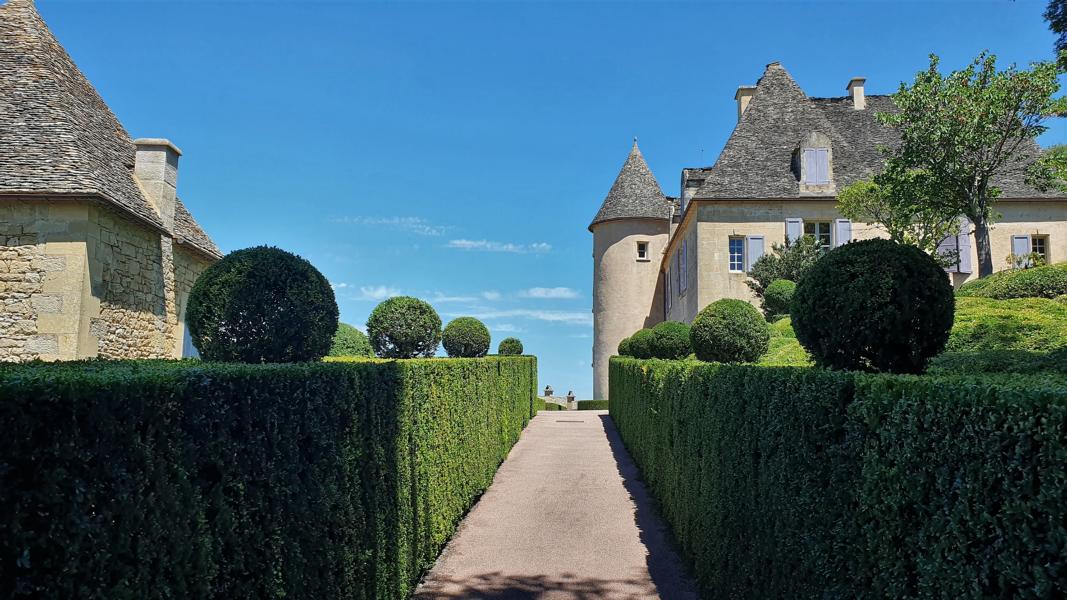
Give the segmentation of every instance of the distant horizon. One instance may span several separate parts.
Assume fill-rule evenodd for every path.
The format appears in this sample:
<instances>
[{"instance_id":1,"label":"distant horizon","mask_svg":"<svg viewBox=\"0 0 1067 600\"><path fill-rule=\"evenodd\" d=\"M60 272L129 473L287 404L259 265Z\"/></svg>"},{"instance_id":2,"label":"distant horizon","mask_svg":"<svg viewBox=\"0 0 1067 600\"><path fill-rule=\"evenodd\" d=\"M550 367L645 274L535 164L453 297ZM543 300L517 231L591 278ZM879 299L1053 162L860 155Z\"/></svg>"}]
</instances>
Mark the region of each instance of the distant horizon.
<instances>
[{"instance_id":1,"label":"distant horizon","mask_svg":"<svg viewBox=\"0 0 1067 600\"><path fill-rule=\"evenodd\" d=\"M385 3L101 2L72 0L38 0L36 8L133 137L163 137L183 149L177 189L184 203L224 252L262 244L278 246L310 259L334 285L343 321L362 328L371 309L384 298L404 293L431 301L445 322L461 315L484 319L493 336L491 352L504 337L517 336L539 360L539 393L549 384L560 394L572 389L579 399L592 399L592 237L587 228L627 156L634 136L665 194L676 196L681 168L712 165L737 121L733 92L741 85L754 85L768 63L781 62L809 97L842 97L849 78L867 77L867 94L890 94L928 65L927 54L940 54L944 71L963 68L983 49L997 54L1001 65L1054 59L1053 38L1041 16L1046 2L570 3L397 2ZM1046 147L1067 142L1067 127L1057 119L1038 141Z\"/></svg>"}]
</instances>

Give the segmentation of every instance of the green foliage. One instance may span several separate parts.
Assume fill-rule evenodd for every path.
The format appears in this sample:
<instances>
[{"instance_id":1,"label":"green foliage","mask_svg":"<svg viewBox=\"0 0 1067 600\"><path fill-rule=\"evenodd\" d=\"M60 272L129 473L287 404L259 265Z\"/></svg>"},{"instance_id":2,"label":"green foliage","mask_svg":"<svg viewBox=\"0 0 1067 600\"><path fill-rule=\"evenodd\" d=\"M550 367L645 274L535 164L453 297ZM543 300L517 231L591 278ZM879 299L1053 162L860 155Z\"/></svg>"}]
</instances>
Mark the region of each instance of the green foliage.
<instances>
[{"instance_id":1,"label":"green foliage","mask_svg":"<svg viewBox=\"0 0 1067 600\"><path fill-rule=\"evenodd\" d=\"M959 288L956 296L965 297L980 297L1000 299L1022 298L1027 297L1054 298L1067 293L1067 262L1053 265L1042 266L1026 269L1002 271L989 276L966 283Z\"/></svg>"},{"instance_id":2,"label":"green foliage","mask_svg":"<svg viewBox=\"0 0 1067 600\"><path fill-rule=\"evenodd\" d=\"M749 279L745 282L756 294L762 298L767 287L775 280L784 279L797 282L825 253L815 236L806 235L794 241L786 240L785 244L773 243L771 252L764 255L755 261L749 273Z\"/></svg>"},{"instance_id":3,"label":"green foliage","mask_svg":"<svg viewBox=\"0 0 1067 600\"><path fill-rule=\"evenodd\" d=\"M883 122L899 131L902 143L887 154L887 161L877 183L907 186L909 178L920 176L922 193L910 195L916 211L940 213L946 222L965 214L974 224L980 276L987 276L994 270L989 239L989 225L995 216L994 205L1001 192L993 183L995 173L1024 160L1027 145L1047 129L1048 118L1064 113L1065 99L1053 97L1059 90L1059 67L1052 62L1035 63L1027 70L1011 66L998 72L995 56L982 53L965 69L944 75L939 72L939 58L931 54L929 69L918 73L911 85L903 84L893 97L898 111L878 115ZM1027 166L1029 183L1040 188L1050 187L1055 181L1054 171L1046 161L1039 160Z\"/></svg>"},{"instance_id":4,"label":"green foliage","mask_svg":"<svg viewBox=\"0 0 1067 600\"><path fill-rule=\"evenodd\" d=\"M523 357L470 360L375 361L255 365L158 361L43 364L0 368L0 418L7 434L0 439L0 535L0 597L141 599L162 598L311 598L405 599L480 493L484 491L533 412L536 359Z\"/></svg>"},{"instance_id":5,"label":"green foliage","mask_svg":"<svg viewBox=\"0 0 1067 600\"><path fill-rule=\"evenodd\" d=\"M518 339L514 337L508 337L501 341L498 347L498 354L504 356L513 356L522 355L524 352L524 348L522 342Z\"/></svg>"},{"instance_id":6,"label":"green foliage","mask_svg":"<svg viewBox=\"0 0 1067 600\"><path fill-rule=\"evenodd\" d=\"M328 355L332 357L348 356L361 357L374 357L374 352L367 337L363 332L352 326L344 323L339 323L333 339L330 351Z\"/></svg>"},{"instance_id":7,"label":"green foliage","mask_svg":"<svg viewBox=\"0 0 1067 600\"><path fill-rule=\"evenodd\" d=\"M491 343L490 334L486 326L476 318L470 317L460 317L450 322L445 328L442 335L443 344L446 351L450 357L476 358L486 356Z\"/></svg>"},{"instance_id":8,"label":"green foliage","mask_svg":"<svg viewBox=\"0 0 1067 600\"><path fill-rule=\"evenodd\" d=\"M1044 18L1048 22L1050 31L1056 34L1055 50L1061 53L1067 49L1067 0L1049 0L1047 7L1044 13Z\"/></svg>"},{"instance_id":9,"label":"green foliage","mask_svg":"<svg viewBox=\"0 0 1067 600\"><path fill-rule=\"evenodd\" d=\"M765 290L763 300L764 312L770 318L777 316L789 314L792 298L795 291L796 285L793 281L784 279L779 279L772 282Z\"/></svg>"},{"instance_id":10,"label":"green foliage","mask_svg":"<svg viewBox=\"0 0 1067 600\"><path fill-rule=\"evenodd\" d=\"M339 313L332 288L323 275L307 260L278 248L262 246L232 252L202 272L191 290L187 310L187 324L194 344L203 359L210 361L256 363L281 363L319 360L329 352L338 324Z\"/></svg>"},{"instance_id":11,"label":"green foliage","mask_svg":"<svg viewBox=\"0 0 1067 600\"><path fill-rule=\"evenodd\" d=\"M1066 529L1067 461L1067 386L1048 386L1043 378L945 378L854 374L806 368L775 368L613 358L610 366L611 416L707 598L854 598L858 597L1051 598L1067 595Z\"/></svg>"},{"instance_id":12,"label":"green foliage","mask_svg":"<svg viewBox=\"0 0 1067 600\"><path fill-rule=\"evenodd\" d=\"M831 251L799 282L792 303L792 324L799 342L812 356L816 364L835 369L862 370L901 373L918 373L924 370L927 362L944 348L953 323L954 295L943 269L928 255L916 248L880 238L845 244Z\"/></svg>"},{"instance_id":13,"label":"green foliage","mask_svg":"<svg viewBox=\"0 0 1067 600\"><path fill-rule=\"evenodd\" d=\"M547 402L543 399L540 400L539 410L556 411L563 411L568 409L562 405L558 404L554 402Z\"/></svg>"},{"instance_id":14,"label":"green foliage","mask_svg":"<svg viewBox=\"0 0 1067 600\"><path fill-rule=\"evenodd\" d=\"M608 400L581 400L577 402L577 410L608 410Z\"/></svg>"},{"instance_id":15,"label":"green foliage","mask_svg":"<svg viewBox=\"0 0 1067 600\"><path fill-rule=\"evenodd\" d=\"M759 360L758 364L768 366L810 366L812 362L810 356L797 341L788 316L772 322L769 327L770 337L768 352Z\"/></svg>"},{"instance_id":16,"label":"green foliage","mask_svg":"<svg viewBox=\"0 0 1067 600\"><path fill-rule=\"evenodd\" d=\"M756 308L747 302L735 299L720 299L704 308L694 319L691 329L691 343L697 358L702 361L731 363L738 362L756 362L768 351L770 335L766 321Z\"/></svg>"},{"instance_id":17,"label":"green foliage","mask_svg":"<svg viewBox=\"0 0 1067 600\"><path fill-rule=\"evenodd\" d=\"M429 357L434 355L442 338L441 321L435 310L427 302L411 297L400 296L388 299L379 304L372 312L367 323L368 335L376 354L383 358L404 358Z\"/></svg>"},{"instance_id":18,"label":"green foliage","mask_svg":"<svg viewBox=\"0 0 1067 600\"><path fill-rule=\"evenodd\" d=\"M998 301L984 298L965 298L958 299L954 326L946 347L951 352L979 352L993 350L1015 350L1045 352L1067 345L1067 305L1051 300L1040 298L1027 298Z\"/></svg>"},{"instance_id":19,"label":"green foliage","mask_svg":"<svg viewBox=\"0 0 1067 600\"><path fill-rule=\"evenodd\" d=\"M957 265L959 261L959 253L955 251L948 254L938 253L939 245L946 237L959 234L960 226L958 215L947 214L929 197L938 192L930 177L918 170L900 172L888 170L874 176L872 180L860 180L844 188L838 195L838 211L851 220L881 226L888 234L890 239L899 243L917 247L933 257L943 266Z\"/></svg>"},{"instance_id":20,"label":"green foliage","mask_svg":"<svg viewBox=\"0 0 1067 600\"><path fill-rule=\"evenodd\" d=\"M687 324L675 321L663 321L652 328L652 336L650 346L650 353L652 358L669 359L681 359L692 353L690 338L690 328Z\"/></svg>"},{"instance_id":21,"label":"green foliage","mask_svg":"<svg viewBox=\"0 0 1067 600\"><path fill-rule=\"evenodd\" d=\"M645 328L634 333L629 339L629 349L630 355L636 358L647 359L652 357L652 347L654 335L653 330Z\"/></svg>"},{"instance_id":22,"label":"green foliage","mask_svg":"<svg viewBox=\"0 0 1067 600\"><path fill-rule=\"evenodd\" d=\"M623 339L619 344L617 350L617 354L621 356L632 356L632 351L631 342L632 338L628 337Z\"/></svg>"}]
</instances>

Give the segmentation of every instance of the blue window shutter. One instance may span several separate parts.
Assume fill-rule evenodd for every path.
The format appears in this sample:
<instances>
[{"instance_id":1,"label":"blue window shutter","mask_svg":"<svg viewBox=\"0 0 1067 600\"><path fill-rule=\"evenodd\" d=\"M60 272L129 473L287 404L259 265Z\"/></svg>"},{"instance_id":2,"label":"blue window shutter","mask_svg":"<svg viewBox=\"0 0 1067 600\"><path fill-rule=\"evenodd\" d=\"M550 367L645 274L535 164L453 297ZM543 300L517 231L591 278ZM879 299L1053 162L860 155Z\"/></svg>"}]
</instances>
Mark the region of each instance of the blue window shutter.
<instances>
[{"instance_id":1,"label":"blue window shutter","mask_svg":"<svg viewBox=\"0 0 1067 600\"><path fill-rule=\"evenodd\" d=\"M968 274L972 272L971 249L971 222L966 217L961 220L961 227L959 235L957 237L958 241L959 257L958 272Z\"/></svg>"},{"instance_id":2,"label":"blue window shutter","mask_svg":"<svg viewBox=\"0 0 1067 600\"><path fill-rule=\"evenodd\" d=\"M748 236L746 239L747 248L745 254L745 272L750 271L755 262L765 254L765 241L763 236Z\"/></svg>"},{"instance_id":3,"label":"blue window shutter","mask_svg":"<svg viewBox=\"0 0 1067 600\"><path fill-rule=\"evenodd\" d=\"M847 219L837 219L835 222L834 243L835 247L846 244L852 241L851 221Z\"/></svg>"},{"instance_id":4,"label":"blue window shutter","mask_svg":"<svg viewBox=\"0 0 1067 600\"><path fill-rule=\"evenodd\" d=\"M805 149L802 151L803 159L804 183L810 183L814 182L817 167L816 166L815 154L813 149Z\"/></svg>"},{"instance_id":5,"label":"blue window shutter","mask_svg":"<svg viewBox=\"0 0 1067 600\"><path fill-rule=\"evenodd\" d=\"M1012 254L1018 257L1029 255L1031 252L1031 241L1029 235L1012 235ZM1029 266L1028 260L1025 266Z\"/></svg>"},{"instance_id":6,"label":"blue window shutter","mask_svg":"<svg viewBox=\"0 0 1067 600\"><path fill-rule=\"evenodd\" d=\"M817 177L816 183L824 184L829 183L828 166L828 149L816 149Z\"/></svg>"},{"instance_id":7,"label":"blue window shutter","mask_svg":"<svg viewBox=\"0 0 1067 600\"><path fill-rule=\"evenodd\" d=\"M797 241L803 236L803 220L800 218L786 218L786 239L791 243Z\"/></svg>"},{"instance_id":8,"label":"blue window shutter","mask_svg":"<svg viewBox=\"0 0 1067 600\"><path fill-rule=\"evenodd\" d=\"M939 256L948 256L957 250L958 240L958 236L947 236L939 242L936 252ZM948 272L959 272L957 265L948 265L943 268Z\"/></svg>"}]
</instances>

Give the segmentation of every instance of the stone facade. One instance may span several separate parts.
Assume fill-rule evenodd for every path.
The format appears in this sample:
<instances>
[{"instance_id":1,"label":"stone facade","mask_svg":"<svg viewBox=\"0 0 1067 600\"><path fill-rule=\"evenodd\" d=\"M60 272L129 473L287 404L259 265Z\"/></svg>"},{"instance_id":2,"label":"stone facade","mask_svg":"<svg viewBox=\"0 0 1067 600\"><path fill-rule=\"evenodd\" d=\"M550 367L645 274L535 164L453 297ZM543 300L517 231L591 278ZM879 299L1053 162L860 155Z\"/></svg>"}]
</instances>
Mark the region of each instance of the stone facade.
<instances>
[{"instance_id":1,"label":"stone facade","mask_svg":"<svg viewBox=\"0 0 1067 600\"><path fill-rule=\"evenodd\" d=\"M184 327L184 305L195 279L216 258L175 243L171 237L138 223L114 209L88 198L43 202L36 198L9 199L0 204L0 309L0 361L65 360L84 358L181 358Z\"/></svg>"}]
</instances>

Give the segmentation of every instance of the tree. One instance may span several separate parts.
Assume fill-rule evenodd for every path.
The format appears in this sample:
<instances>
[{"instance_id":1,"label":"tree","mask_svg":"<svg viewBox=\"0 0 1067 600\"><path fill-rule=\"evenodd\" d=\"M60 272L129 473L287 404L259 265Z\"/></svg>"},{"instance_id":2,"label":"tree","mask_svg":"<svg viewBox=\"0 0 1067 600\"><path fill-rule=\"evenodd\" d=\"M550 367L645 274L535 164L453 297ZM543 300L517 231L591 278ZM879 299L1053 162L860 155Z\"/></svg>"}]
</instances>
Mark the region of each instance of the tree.
<instances>
[{"instance_id":1,"label":"tree","mask_svg":"<svg viewBox=\"0 0 1067 600\"><path fill-rule=\"evenodd\" d=\"M850 220L881 226L894 242L917 247L932 256L943 266L956 264L959 260L958 252L938 253L939 245L945 238L960 233L959 215L948 215L930 200L929 178L924 171L912 170L901 173L885 171L868 180L860 180L845 188L838 194L838 210Z\"/></svg>"},{"instance_id":2,"label":"tree","mask_svg":"<svg viewBox=\"0 0 1067 600\"><path fill-rule=\"evenodd\" d=\"M749 273L749 278L746 283L757 295L763 298L766 288L775 280L784 279L796 282L823 256L824 252L820 244L813 236L806 235L796 240L786 240L785 244L772 243L772 252L764 255L755 261Z\"/></svg>"},{"instance_id":3,"label":"tree","mask_svg":"<svg viewBox=\"0 0 1067 600\"><path fill-rule=\"evenodd\" d=\"M1059 52L1067 51L1067 0L1050 0L1043 17L1049 24L1049 28L1053 33L1057 34L1057 39L1055 43L1055 49Z\"/></svg>"},{"instance_id":4,"label":"tree","mask_svg":"<svg viewBox=\"0 0 1067 600\"><path fill-rule=\"evenodd\" d=\"M897 112L878 114L880 121L897 129L901 138L900 146L889 152L884 175L896 184L906 185L906 179L918 170L921 175L923 189L932 191L910 198L918 212L937 211L948 220L964 214L974 225L980 278L993 272L989 227L995 217L994 206L1000 190L991 182L995 173L1008 169L1026 168L1028 182L1039 188L1049 187L1055 178L1047 161L1039 160L1024 164L1032 154L1026 150L1046 128L1046 119L1064 113L1065 98L1053 98L1059 89L1057 64L1047 62L1034 63L1029 70L1020 70L1013 65L1002 71L997 70L995 56L982 53L965 69L942 76L938 69L940 59L932 54L928 70L918 73L912 85L903 84L894 96Z\"/></svg>"}]
</instances>

